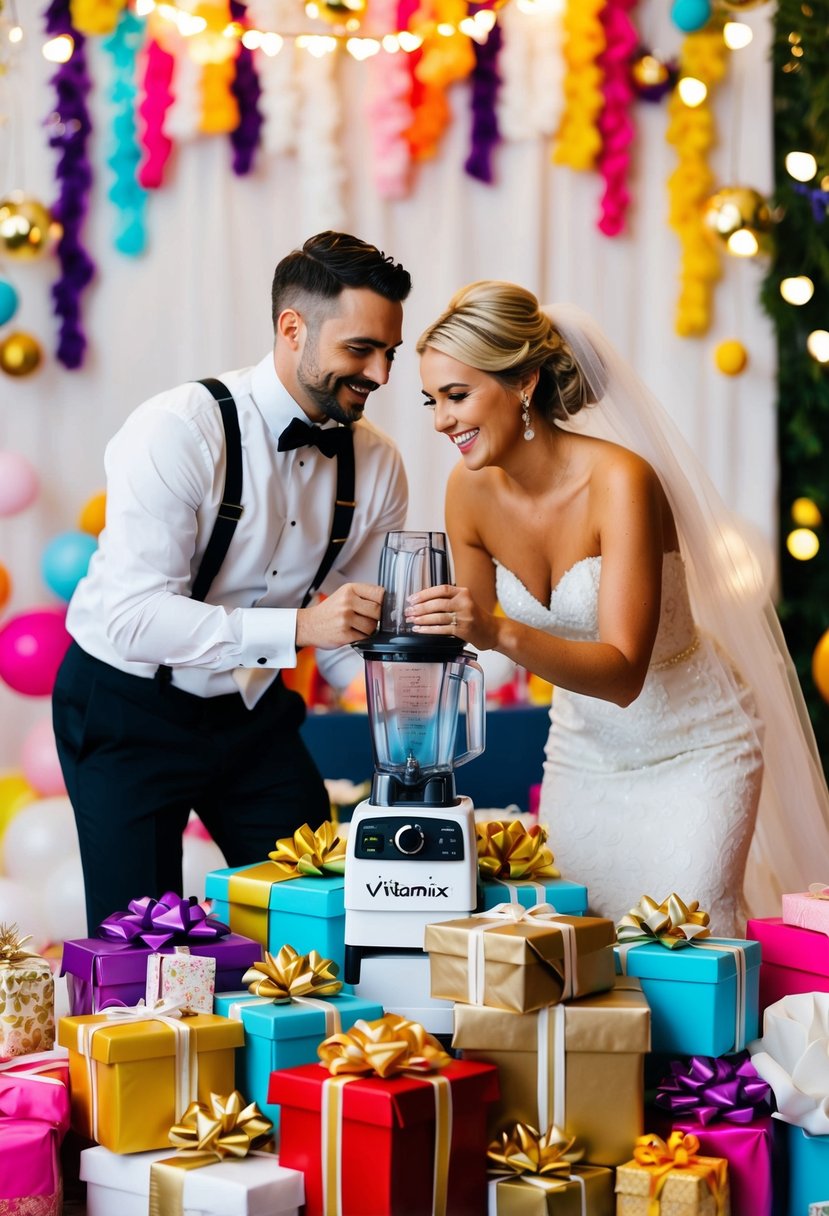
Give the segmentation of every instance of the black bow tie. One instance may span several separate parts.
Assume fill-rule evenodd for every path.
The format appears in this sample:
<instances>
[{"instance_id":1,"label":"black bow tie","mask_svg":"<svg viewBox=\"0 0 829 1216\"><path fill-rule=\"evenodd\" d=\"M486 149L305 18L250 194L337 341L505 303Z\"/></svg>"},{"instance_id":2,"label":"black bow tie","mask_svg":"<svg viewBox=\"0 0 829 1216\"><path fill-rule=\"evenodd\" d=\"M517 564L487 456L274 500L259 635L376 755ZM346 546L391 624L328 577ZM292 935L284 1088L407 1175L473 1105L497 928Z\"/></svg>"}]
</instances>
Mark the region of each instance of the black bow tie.
<instances>
[{"instance_id":1,"label":"black bow tie","mask_svg":"<svg viewBox=\"0 0 829 1216\"><path fill-rule=\"evenodd\" d=\"M339 453L349 438L349 428L340 426L333 428L323 429L317 426L312 426L295 417L279 436L278 451L286 451L309 445L316 446L326 457L330 458Z\"/></svg>"}]
</instances>

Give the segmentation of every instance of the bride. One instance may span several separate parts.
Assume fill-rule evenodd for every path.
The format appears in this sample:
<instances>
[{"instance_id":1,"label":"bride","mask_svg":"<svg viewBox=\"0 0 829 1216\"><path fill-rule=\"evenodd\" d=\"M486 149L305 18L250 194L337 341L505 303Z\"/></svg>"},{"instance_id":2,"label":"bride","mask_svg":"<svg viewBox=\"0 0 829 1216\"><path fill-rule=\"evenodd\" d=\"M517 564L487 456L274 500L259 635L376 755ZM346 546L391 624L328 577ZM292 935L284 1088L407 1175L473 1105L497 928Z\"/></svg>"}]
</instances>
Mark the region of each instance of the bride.
<instances>
[{"instance_id":1,"label":"bride","mask_svg":"<svg viewBox=\"0 0 829 1216\"><path fill-rule=\"evenodd\" d=\"M745 925L744 880L751 847L747 898L753 914L777 914L780 890L802 890L810 880L829 878L829 798L803 700L777 621L740 532L661 407L589 317L569 304L542 310L533 294L508 282L483 281L461 289L417 343L426 403L435 410L435 428L454 444L461 457L448 482L445 510L458 585L432 588L412 597L408 616L419 632L455 634L480 649L495 649L554 685L540 812L562 874L587 886L591 911L618 920L646 894L660 901L674 891L708 911L715 935L738 936Z\"/></svg>"}]
</instances>

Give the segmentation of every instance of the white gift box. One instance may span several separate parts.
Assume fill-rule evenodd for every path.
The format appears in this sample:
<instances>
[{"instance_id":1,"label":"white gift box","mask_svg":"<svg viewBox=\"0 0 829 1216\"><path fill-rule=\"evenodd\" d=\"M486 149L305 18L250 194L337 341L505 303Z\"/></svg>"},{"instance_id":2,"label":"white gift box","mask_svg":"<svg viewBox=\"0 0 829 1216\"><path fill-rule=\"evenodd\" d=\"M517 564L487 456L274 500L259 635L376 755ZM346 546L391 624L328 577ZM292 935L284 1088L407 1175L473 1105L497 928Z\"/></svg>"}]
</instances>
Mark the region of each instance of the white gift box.
<instances>
[{"instance_id":1,"label":"white gift box","mask_svg":"<svg viewBox=\"0 0 829 1216\"><path fill-rule=\"evenodd\" d=\"M184 1216L298 1216L305 1199L304 1176L301 1172L280 1166L276 1155L250 1155L242 1160L229 1160L184 1172ZM147 1216L148 1208L151 1164L175 1157L175 1149L120 1155L98 1146L82 1151L80 1161L80 1176L87 1184L86 1216Z\"/></svg>"},{"instance_id":2,"label":"white gift box","mask_svg":"<svg viewBox=\"0 0 829 1216\"><path fill-rule=\"evenodd\" d=\"M365 956L361 961L360 983L355 986L355 995L380 1004L388 1012L396 1013L420 1024L432 1034L453 1034L453 1002L432 997L429 958L425 952L410 952L404 953L386 953Z\"/></svg>"},{"instance_id":3,"label":"white gift box","mask_svg":"<svg viewBox=\"0 0 829 1216\"><path fill-rule=\"evenodd\" d=\"M212 1014L215 983L216 961L214 957L192 956L187 946L175 948L173 955L153 954L148 958L145 1003L152 1008L158 1001L169 1000L181 1002L182 1006L190 1012Z\"/></svg>"}]
</instances>

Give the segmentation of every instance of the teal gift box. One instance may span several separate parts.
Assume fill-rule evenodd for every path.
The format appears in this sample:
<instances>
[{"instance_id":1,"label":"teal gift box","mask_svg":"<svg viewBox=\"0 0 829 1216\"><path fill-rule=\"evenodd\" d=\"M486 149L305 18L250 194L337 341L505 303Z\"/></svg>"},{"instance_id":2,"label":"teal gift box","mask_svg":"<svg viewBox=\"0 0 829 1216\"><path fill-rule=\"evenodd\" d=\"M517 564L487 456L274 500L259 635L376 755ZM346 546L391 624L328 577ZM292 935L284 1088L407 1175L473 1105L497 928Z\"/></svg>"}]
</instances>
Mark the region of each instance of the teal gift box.
<instances>
[{"instance_id":1,"label":"teal gift box","mask_svg":"<svg viewBox=\"0 0 829 1216\"><path fill-rule=\"evenodd\" d=\"M717 1056L741 1050L759 1034L759 969L761 953L759 943L740 939L706 939L671 950L655 941L615 946L616 971L639 979L651 1009L652 1025L652 1051L656 1053Z\"/></svg>"},{"instance_id":2,"label":"teal gift box","mask_svg":"<svg viewBox=\"0 0 829 1216\"><path fill-rule=\"evenodd\" d=\"M214 1014L241 1019L245 1034L244 1048L236 1054L236 1087L278 1126L280 1106L267 1102L270 1072L318 1061L317 1049L320 1042L331 1034L350 1030L358 1019L373 1020L381 1018L385 1012L379 1004L345 993L318 999L304 998L277 1005L271 999L254 996L247 990L217 994L214 998Z\"/></svg>"},{"instance_id":3,"label":"teal gift box","mask_svg":"<svg viewBox=\"0 0 829 1216\"><path fill-rule=\"evenodd\" d=\"M540 881L487 879L482 881L483 897L483 910L489 910L501 903L516 902L528 908L544 903L552 904L557 912L566 915L583 916L587 914L588 898L587 888L580 884L560 878Z\"/></svg>"},{"instance_id":4,"label":"teal gift box","mask_svg":"<svg viewBox=\"0 0 829 1216\"><path fill-rule=\"evenodd\" d=\"M314 951L337 963L342 972L344 964L344 878L340 875L321 877L301 877L269 883L266 876L269 862L258 866L221 869L208 873L205 882L205 897L213 901L212 912L235 931L260 942L270 953L277 955L283 945L290 944L300 955ZM253 871L264 876L252 879L245 877Z\"/></svg>"},{"instance_id":5,"label":"teal gift box","mask_svg":"<svg viewBox=\"0 0 829 1216\"><path fill-rule=\"evenodd\" d=\"M829 1135L813 1135L798 1126L786 1124L789 1171L788 1206L786 1210L794 1216L809 1213L812 1205L829 1202Z\"/></svg>"}]
</instances>

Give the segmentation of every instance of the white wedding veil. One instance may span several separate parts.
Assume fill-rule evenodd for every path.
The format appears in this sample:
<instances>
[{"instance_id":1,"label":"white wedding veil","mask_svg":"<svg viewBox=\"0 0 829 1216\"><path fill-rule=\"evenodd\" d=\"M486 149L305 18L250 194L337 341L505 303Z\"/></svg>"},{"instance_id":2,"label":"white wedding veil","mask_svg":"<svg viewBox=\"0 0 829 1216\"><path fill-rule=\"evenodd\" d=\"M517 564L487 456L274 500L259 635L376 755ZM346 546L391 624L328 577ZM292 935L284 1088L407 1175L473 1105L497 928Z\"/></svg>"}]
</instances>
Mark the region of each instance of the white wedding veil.
<instances>
[{"instance_id":1,"label":"white wedding veil","mask_svg":"<svg viewBox=\"0 0 829 1216\"><path fill-rule=\"evenodd\" d=\"M650 463L661 480L675 518L693 612L698 626L726 651L753 692L764 727L762 744L764 773L760 805L746 873L744 898L750 916L779 916L781 892L804 891L813 880L829 884L829 795L806 705L771 598L769 586L740 521L727 508L696 457L663 407L589 316L572 304L553 304L542 308L571 348L596 402L558 425L575 432L607 439L636 452Z\"/></svg>"}]
</instances>

